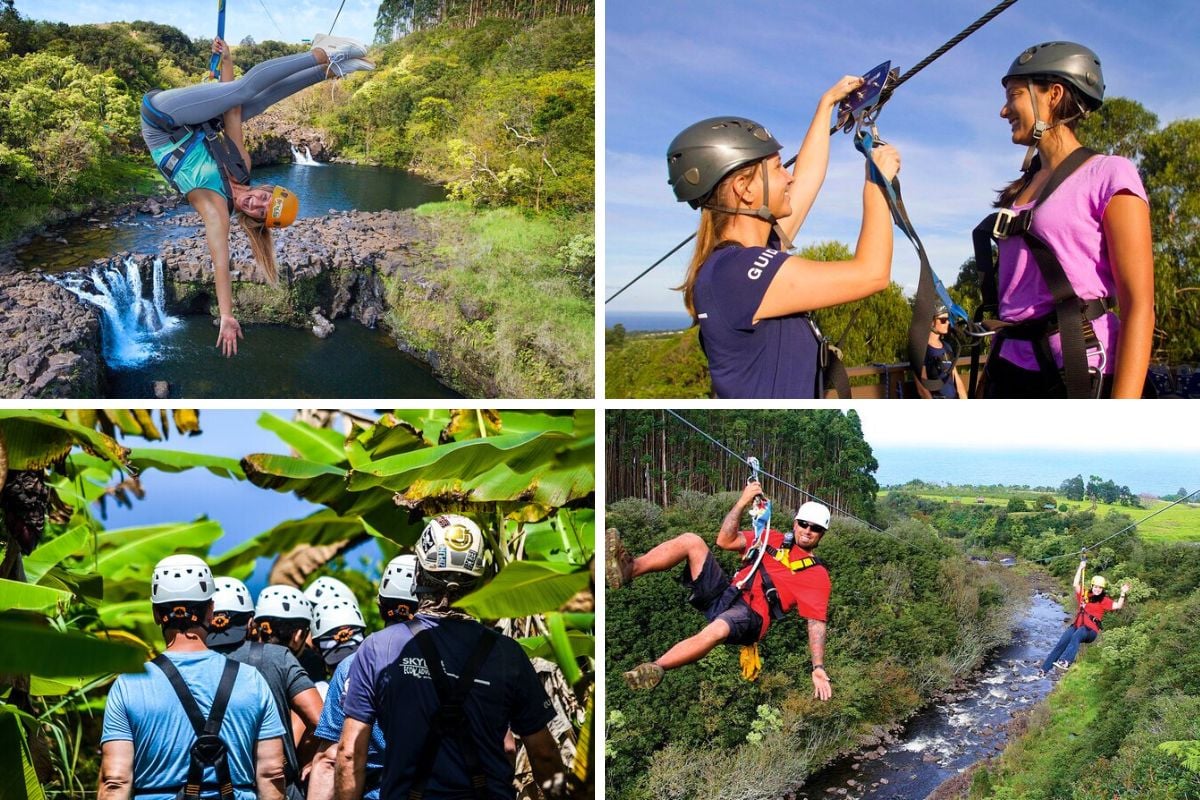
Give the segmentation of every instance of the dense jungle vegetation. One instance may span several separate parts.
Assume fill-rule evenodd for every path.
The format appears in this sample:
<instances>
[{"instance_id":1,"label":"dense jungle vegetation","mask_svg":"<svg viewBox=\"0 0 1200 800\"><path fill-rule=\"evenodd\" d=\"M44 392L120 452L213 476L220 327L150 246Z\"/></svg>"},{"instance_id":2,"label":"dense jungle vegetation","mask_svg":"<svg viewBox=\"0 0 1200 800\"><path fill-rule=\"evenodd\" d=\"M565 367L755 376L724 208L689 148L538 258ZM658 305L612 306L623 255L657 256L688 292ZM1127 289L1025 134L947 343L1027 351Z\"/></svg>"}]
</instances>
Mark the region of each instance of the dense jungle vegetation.
<instances>
[{"instance_id":1,"label":"dense jungle vegetation","mask_svg":"<svg viewBox=\"0 0 1200 800\"><path fill-rule=\"evenodd\" d=\"M721 647L698 663L669 672L652 698L632 694L619 674L700 630L704 618L690 607L675 572L646 576L607 596L608 796L612 798L779 797L871 729L907 716L1009 637L1013 610L1029 596L1031 578L1055 580L1066 598L1081 550L1127 529L1146 501L1103 476L1067 477L1059 487L937 486L915 483L877 493L873 476L876 466L853 411L688 411L683 415L739 454L760 456L766 469L826 500L840 488L838 503L881 529L838 516L819 550L833 577L826 659L835 693L828 705L812 700L805 623L794 615L775 625L760 646L765 672L752 684L740 676L737 647ZM971 798L1082 800L1098 797L1190 798L1200 796L1196 765L1200 687L1195 678L1194 614L1200 601L1200 535L1188 543L1144 541L1138 527L1089 550L1090 569L1132 586L1129 609L1105 620L1105 633L1029 723L1029 733L999 762L977 775ZM685 530L712 540L749 471L698 434L658 411L610 412L606 433L608 526L617 528L635 555ZM786 521L801 498L768 479L778 518ZM1017 567L1004 569L969 558L1016 557ZM726 570L736 569L737 554L717 554ZM1192 520L1199 511L1180 505L1180 517ZM845 471L821 463L848 459Z\"/></svg>"},{"instance_id":2,"label":"dense jungle vegetation","mask_svg":"<svg viewBox=\"0 0 1200 800\"><path fill-rule=\"evenodd\" d=\"M1108 98L1103 107L1078 125L1079 141L1097 151L1121 155L1135 161L1149 197L1154 245L1156 323L1152 360L1174 365L1200 361L1200 328L1193 323L1200 311L1200 234L1200 119L1181 119L1160 128L1157 116L1132 99ZM694 331L671 334L629 334L609 329L606 339L606 396L617 398L689 398L710 396L710 384L704 359ZM905 339L911 314L910 303L895 283L882 293L852 304L814 314L824 334L836 342L844 335L843 359L847 366L906 361ZM972 256L960 266L952 287L948 265L934 265L955 299L971 314L980 302L978 273ZM803 249L798 255L812 260L831 261L847 258L851 250L838 241ZM856 306L863 307L853 326L848 324Z\"/></svg>"},{"instance_id":3,"label":"dense jungle vegetation","mask_svg":"<svg viewBox=\"0 0 1200 800\"><path fill-rule=\"evenodd\" d=\"M324 573L346 579L371 621L381 563L348 564L337 555L356 545L373 540L386 560L412 548L428 516L452 510L476 519L492 549L498 571L490 581L460 602L460 607L517 639L529 655L553 661L549 691L571 724L558 742L577 775L575 797L592 798L590 757L595 613L590 577L594 546L594 413L583 411L402 410L372 418L349 412L300 412L294 421L264 412L258 424L279 437L277 453L246 453L242 459L203 454L203 436L173 450L141 447L131 440L201 435L200 414L186 409L155 415L141 410L0 410L0 637L0 764L8 782L2 796L28 800L86 796L97 786L100 723L108 689L116 673L138 671L163 642L148 601L152 568L166 555L185 551L205 558L216 574L248 579L261 557L272 560L271 581L299 586ZM310 514L278 523L236 545L222 544L221 508L198 518L112 529L105 522L107 503L134 504L153 488L140 477L153 472L161 480L187 482L189 470L207 470L221 479L248 483L264 492L293 493L310 504ZM219 424L222 412L206 412L211 424Z\"/></svg>"}]
</instances>

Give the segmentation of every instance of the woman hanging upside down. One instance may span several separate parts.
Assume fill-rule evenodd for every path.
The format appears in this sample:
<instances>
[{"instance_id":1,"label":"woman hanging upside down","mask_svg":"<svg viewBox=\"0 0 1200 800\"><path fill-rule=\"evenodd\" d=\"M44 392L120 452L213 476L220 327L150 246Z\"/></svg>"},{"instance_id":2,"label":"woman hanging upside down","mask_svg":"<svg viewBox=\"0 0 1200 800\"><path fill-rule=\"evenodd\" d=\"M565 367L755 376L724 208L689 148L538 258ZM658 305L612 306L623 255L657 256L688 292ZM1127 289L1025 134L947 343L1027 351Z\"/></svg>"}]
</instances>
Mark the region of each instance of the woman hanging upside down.
<instances>
[{"instance_id":1,"label":"woman hanging upside down","mask_svg":"<svg viewBox=\"0 0 1200 800\"><path fill-rule=\"evenodd\" d=\"M1063 671L1067 670L1073 662L1081 644L1094 642L1099 633L1104 613L1122 609L1130 587L1129 583L1122 584L1120 598L1114 602L1106 593L1108 580L1099 575L1093 577L1088 594L1084 595L1082 579L1086 565L1085 558L1080 564L1073 581L1077 606L1077 611L1071 625L1063 633L1058 642L1048 655L1041 668L1043 675L1053 667Z\"/></svg>"},{"instance_id":2,"label":"woman hanging upside down","mask_svg":"<svg viewBox=\"0 0 1200 800\"><path fill-rule=\"evenodd\" d=\"M248 237L254 259L272 285L278 281L270 230L292 224L299 210L299 198L282 186L264 185L249 186L251 161L244 145L242 124L278 101L323 80L374 67L365 57L366 46L351 39L317 34L311 52L275 58L257 65L236 81L229 46L219 38L213 40L213 52L221 55L221 81L147 93L142 100L142 135L158 168L177 191L183 194L202 219L213 264L220 321L217 345L225 356L235 356L242 329L234 316L229 257L229 216L235 212Z\"/></svg>"}]
</instances>

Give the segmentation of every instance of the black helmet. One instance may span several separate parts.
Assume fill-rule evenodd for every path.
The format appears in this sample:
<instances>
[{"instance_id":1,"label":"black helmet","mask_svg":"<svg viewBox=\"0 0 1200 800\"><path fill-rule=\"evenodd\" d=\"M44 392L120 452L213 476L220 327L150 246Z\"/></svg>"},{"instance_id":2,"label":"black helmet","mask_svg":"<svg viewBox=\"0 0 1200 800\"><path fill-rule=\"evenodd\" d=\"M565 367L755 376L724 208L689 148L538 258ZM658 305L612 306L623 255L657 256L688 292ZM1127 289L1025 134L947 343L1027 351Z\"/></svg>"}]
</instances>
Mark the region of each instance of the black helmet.
<instances>
[{"instance_id":1,"label":"black helmet","mask_svg":"<svg viewBox=\"0 0 1200 800\"><path fill-rule=\"evenodd\" d=\"M676 136L669 146L667 155L670 183L678 201L687 201L692 208L699 208L702 202L730 171L776 154L783 147L764 127L749 119L730 116L708 118L689 126Z\"/></svg>"},{"instance_id":2,"label":"black helmet","mask_svg":"<svg viewBox=\"0 0 1200 800\"><path fill-rule=\"evenodd\" d=\"M1068 42L1048 42L1029 47L1015 59L1002 80L1003 85L1012 77L1034 78L1039 77L1059 78L1079 89L1089 106L1089 110L1096 110L1102 105L1105 86L1099 58L1092 50L1079 44Z\"/></svg>"}]
</instances>

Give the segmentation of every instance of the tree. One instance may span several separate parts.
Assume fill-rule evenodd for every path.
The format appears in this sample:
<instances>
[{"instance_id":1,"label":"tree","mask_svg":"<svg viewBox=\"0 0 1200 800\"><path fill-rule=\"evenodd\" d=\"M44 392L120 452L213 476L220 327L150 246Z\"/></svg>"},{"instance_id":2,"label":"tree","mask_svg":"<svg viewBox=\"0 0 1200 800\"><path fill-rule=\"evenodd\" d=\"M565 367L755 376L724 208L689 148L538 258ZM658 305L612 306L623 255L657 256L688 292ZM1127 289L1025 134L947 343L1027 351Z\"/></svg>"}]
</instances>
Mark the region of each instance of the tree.
<instances>
[{"instance_id":1,"label":"tree","mask_svg":"<svg viewBox=\"0 0 1200 800\"><path fill-rule=\"evenodd\" d=\"M1025 512L1029 510L1025 500L1018 497L1013 497L1008 500L1007 509L1010 512Z\"/></svg>"},{"instance_id":2,"label":"tree","mask_svg":"<svg viewBox=\"0 0 1200 800\"><path fill-rule=\"evenodd\" d=\"M875 363L890 363L906 358L907 331L911 317L911 309L898 284L892 282L886 289L855 302L816 311L813 316L825 336L842 349L843 362L849 367ZM848 246L838 241L827 241L803 248L798 254L801 258L814 261L831 262L848 260L854 257Z\"/></svg>"},{"instance_id":3,"label":"tree","mask_svg":"<svg viewBox=\"0 0 1200 800\"><path fill-rule=\"evenodd\" d=\"M252 47L256 45L255 39L250 35L246 35L239 43L239 47Z\"/></svg>"},{"instance_id":4,"label":"tree","mask_svg":"<svg viewBox=\"0 0 1200 800\"><path fill-rule=\"evenodd\" d=\"M623 324L617 323L611 328L606 330L606 346L619 347L624 345L626 338L626 330Z\"/></svg>"},{"instance_id":5,"label":"tree","mask_svg":"<svg viewBox=\"0 0 1200 800\"><path fill-rule=\"evenodd\" d=\"M1066 496L1068 500L1080 501L1084 499L1086 492L1085 485L1081 475L1078 475L1073 478L1064 481L1060 488L1060 492Z\"/></svg>"},{"instance_id":6,"label":"tree","mask_svg":"<svg viewBox=\"0 0 1200 800\"><path fill-rule=\"evenodd\" d=\"M1107 98L1102 107L1081 122L1076 131L1081 143L1097 151L1118 155L1137 161L1148 138L1156 132L1158 125L1158 117L1135 101L1120 97Z\"/></svg>"}]
</instances>

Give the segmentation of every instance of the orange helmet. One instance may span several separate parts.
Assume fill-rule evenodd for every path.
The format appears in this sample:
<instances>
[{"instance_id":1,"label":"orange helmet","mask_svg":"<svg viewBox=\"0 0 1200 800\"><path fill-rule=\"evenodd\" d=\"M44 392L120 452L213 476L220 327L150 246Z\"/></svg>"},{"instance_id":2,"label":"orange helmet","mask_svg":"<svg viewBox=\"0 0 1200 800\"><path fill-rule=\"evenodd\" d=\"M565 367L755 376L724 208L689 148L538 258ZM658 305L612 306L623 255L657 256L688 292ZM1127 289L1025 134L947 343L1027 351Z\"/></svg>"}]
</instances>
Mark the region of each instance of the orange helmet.
<instances>
[{"instance_id":1,"label":"orange helmet","mask_svg":"<svg viewBox=\"0 0 1200 800\"><path fill-rule=\"evenodd\" d=\"M299 203L297 196L284 187L276 186L273 190L264 220L266 227L271 228L280 228L285 227L293 223L298 213Z\"/></svg>"}]
</instances>

